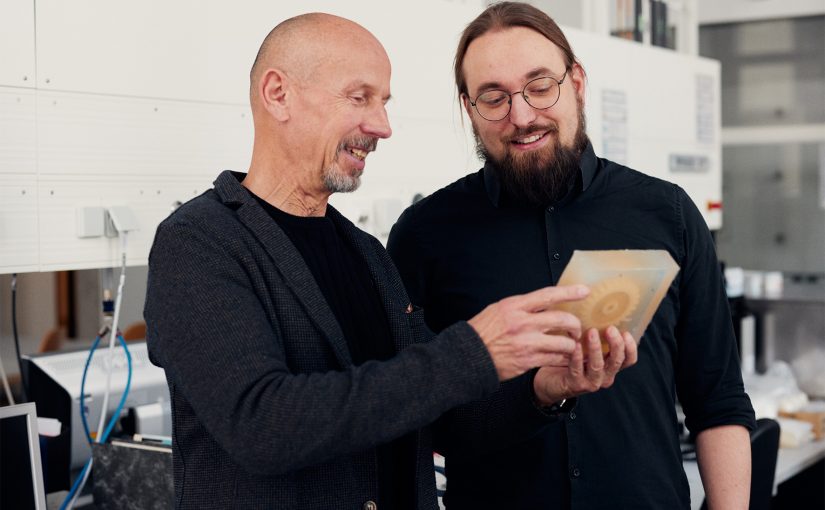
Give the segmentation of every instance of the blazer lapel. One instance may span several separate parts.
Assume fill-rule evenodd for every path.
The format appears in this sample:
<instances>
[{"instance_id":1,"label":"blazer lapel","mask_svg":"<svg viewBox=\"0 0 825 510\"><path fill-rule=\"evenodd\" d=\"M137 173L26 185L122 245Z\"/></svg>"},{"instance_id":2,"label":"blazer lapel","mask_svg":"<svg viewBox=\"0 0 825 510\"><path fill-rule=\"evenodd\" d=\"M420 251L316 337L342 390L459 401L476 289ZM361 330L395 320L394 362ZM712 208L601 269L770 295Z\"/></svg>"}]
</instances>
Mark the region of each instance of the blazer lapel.
<instances>
[{"instance_id":1,"label":"blazer lapel","mask_svg":"<svg viewBox=\"0 0 825 510\"><path fill-rule=\"evenodd\" d=\"M239 182L244 174L226 171L221 173L215 183L215 191L227 205L236 205L239 220L256 236L272 259L279 273L298 299L307 314L329 342L339 362L344 367L352 365L352 359L342 330L309 269L298 251L284 232L248 193Z\"/></svg>"},{"instance_id":2,"label":"blazer lapel","mask_svg":"<svg viewBox=\"0 0 825 510\"><path fill-rule=\"evenodd\" d=\"M365 261L386 313L396 353L413 343L408 316L412 309L400 279L388 270L393 267L387 253L376 253L376 249L367 234L359 229L329 204L327 216L331 218L346 240ZM387 259L383 261L379 260L382 256Z\"/></svg>"}]
</instances>

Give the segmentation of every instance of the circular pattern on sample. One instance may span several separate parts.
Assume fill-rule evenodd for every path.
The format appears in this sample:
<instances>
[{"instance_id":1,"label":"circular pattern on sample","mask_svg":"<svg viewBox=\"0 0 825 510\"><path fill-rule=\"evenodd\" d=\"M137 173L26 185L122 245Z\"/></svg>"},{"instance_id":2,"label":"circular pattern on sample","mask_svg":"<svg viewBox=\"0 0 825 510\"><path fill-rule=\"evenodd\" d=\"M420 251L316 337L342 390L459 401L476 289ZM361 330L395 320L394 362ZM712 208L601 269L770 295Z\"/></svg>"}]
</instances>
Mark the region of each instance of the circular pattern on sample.
<instances>
[{"instance_id":1,"label":"circular pattern on sample","mask_svg":"<svg viewBox=\"0 0 825 510\"><path fill-rule=\"evenodd\" d=\"M629 278L616 277L603 281L592 287L590 296L579 304L576 315L580 318L584 327L588 328L595 328L601 331L612 325L617 326L628 318L635 310L639 303L640 293L638 287Z\"/></svg>"}]
</instances>

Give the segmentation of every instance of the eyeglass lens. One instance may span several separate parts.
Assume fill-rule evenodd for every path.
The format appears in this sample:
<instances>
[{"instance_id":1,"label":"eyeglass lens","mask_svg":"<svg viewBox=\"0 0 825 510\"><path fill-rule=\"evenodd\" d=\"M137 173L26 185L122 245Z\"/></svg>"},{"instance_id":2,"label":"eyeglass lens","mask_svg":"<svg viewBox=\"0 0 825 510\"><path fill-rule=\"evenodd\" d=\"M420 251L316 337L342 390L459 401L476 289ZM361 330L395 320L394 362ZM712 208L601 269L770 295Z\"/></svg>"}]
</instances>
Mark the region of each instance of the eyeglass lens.
<instances>
[{"instance_id":1,"label":"eyeglass lens","mask_svg":"<svg viewBox=\"0 0 825 510\"><path fill-rule=\"evenodd\" d=\"M512 94L501 90L490 90L479 95L474 103L479 115L488 120L500 120L506 117L509 113L512 101L512 95L521 93L528 104L537 109L547 109L554 105L558 100L560 92L559 82L549 77L542 77L530 81L525 86L523 90Z\"/></svg>"}]
</instances>

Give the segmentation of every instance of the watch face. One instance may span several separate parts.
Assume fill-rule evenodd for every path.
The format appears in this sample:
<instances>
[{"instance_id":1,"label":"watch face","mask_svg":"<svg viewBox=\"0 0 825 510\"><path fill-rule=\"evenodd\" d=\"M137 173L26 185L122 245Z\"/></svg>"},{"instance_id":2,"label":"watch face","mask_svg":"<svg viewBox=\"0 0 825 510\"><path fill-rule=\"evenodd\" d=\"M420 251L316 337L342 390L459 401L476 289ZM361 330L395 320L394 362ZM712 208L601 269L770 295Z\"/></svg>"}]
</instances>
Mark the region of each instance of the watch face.
<instances>
[{"instance_id":1,"label":"watch face","mask_svg":"<svg viewBox=\"0 0 825 510\"><path fill-rule=\"evenodd\" d=\"M576 399L572 398L570 399L563 399L549 406L543 406L534 400L534 404L542 413L550 415L555 415L568 412L575 407Z\"/></svg>"}]
</instances>

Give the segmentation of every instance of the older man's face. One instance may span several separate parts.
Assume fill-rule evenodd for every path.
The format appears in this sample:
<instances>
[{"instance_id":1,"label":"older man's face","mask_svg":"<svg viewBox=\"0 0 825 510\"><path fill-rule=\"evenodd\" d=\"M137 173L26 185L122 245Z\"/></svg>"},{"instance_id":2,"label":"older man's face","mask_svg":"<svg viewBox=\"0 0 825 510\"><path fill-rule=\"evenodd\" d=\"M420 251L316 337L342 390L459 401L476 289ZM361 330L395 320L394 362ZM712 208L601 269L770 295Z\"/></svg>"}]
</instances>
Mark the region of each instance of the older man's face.
<instances>
[{"instance_id":1,"label":"older man's face","mask_svg":"<svg viewBox=\"0 0 825 510\"><path fill-rule=\"evenodd\" d=\"M376 41L342 41L329 62L319 67L315 79L301 89L302 106L300 115L308 149L307 156L320 166L323 185L329 192L353 192L360 184L360 177L363 172L367 155L375 149L379 139L387 138L392 134L385 107L390 95L390 64L385 52Z\"/></svg>"}]
</instances>

